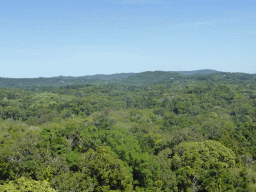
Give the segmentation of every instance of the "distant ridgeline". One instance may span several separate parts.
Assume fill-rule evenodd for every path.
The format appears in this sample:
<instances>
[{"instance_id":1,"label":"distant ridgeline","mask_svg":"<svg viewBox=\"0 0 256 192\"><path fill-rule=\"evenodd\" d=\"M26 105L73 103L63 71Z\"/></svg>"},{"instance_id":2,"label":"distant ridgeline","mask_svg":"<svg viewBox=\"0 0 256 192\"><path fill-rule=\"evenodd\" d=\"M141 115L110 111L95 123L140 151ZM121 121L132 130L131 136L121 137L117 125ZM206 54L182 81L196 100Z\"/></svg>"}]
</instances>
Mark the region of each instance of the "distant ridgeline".
<instances>
[{"instance_id":1,"label":"distant ridgeline","mask_svg":"<svg viewBox=\"0 0 256 192\"><path fill-rule=\"evenodd\" d=\"M221 71L219 71L208 69L202 69L204 70L200 70L188 71L170 71L173 73L179 73L184 75L188 75L201 74L209 74L219 72Z\"/></svg>"},{"instance_id":2,"label":"distant ridgeline","mask_svg":"<svg viewBox=\"0 0 256 192\"><path fill-rule=\"evenodd\" d=\"M0 78L0 87L20 88L29 87L50 87L48 86L58 87L78 85L103 84L109 84L132 85L157 84L162 83L168 84L182 80L198 80L209 81L213 82L225 79L229 79L244 80L255 79L255 74L235 73L227 73L214 70L206 69L205 70L185 71L151 71L139 73L123 73L107 75L100 74L94 75L76 77L70 76L63 76L47 78L42 77L36 78Z\"/></svg>"}]
</instances>

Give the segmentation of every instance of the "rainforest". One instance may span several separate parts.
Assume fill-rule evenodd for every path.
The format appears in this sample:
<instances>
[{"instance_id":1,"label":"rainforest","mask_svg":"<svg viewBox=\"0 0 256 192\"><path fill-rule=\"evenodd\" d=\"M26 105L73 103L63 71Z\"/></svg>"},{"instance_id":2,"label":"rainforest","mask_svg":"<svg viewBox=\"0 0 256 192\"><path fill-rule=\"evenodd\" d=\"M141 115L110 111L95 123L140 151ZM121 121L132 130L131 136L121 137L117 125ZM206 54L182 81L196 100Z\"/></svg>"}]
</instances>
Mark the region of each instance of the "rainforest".
<instances>
[{"instance_id":1,"label":"rainforest","mask_svg":"<svg viewBox=\"0 0 256 192\"><path fill-rule=\"evenodd\" d=\"M83 192L105 192L109 191L140 192L219 192L223 191L246 192L256 192L256 75L252 74L211 71L209 73L197 74L157 71L152 72L148 72L110 76L98 76L94 78L70 77L41 78L27 79L0 78L0 191L8 191Z\"/></svg>"}]
</instances>

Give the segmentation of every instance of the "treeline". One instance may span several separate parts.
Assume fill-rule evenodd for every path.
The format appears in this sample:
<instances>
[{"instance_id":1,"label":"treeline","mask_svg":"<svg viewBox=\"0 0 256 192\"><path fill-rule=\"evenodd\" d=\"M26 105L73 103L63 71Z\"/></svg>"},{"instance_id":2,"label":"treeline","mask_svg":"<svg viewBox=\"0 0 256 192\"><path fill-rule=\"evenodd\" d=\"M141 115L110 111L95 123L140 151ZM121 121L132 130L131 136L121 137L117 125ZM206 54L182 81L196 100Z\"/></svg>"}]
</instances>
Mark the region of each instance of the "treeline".
<instances>
[{"instance_id":1,"label":"treeline","mask_svg":"<svg viewBox=\"0 0 256 192\"><path fill-rule=\"evenodd\" d=\"M56 87L52 86L35 86L23 88L0 88L0 186L0 191L92 191L167 191L181 192L198 191L232 191L243 192L256 191L256 83L254 75L223 73L217 73L206 75L196 75L166 74L162 72L147 72L118 80L113 83L95 84L80 84Z\"/></svg>"},{"instance_id":2,"label":"treeline","mask_svg":"<svg viewBox=\"0 0 256 192\"><path fill-rule=\"evenodd\" d=\"M151 71L140 73L127 73L107 75L98 75L79 77L67 77L63 76L48 78L20 78L0 78L0 87L18 88L40 90L45 89L45 87L67 87L81 85L93 85L91 84L100 85L129 85L133 86L136 85L138 86L158 84L173 85L174 83L183 84L187 82L203 81L209 83L222 82L237 83L242 84L249 81L256 81L256 74L232 73L219 72L212 70L202 70L200 71L191 71L169 72L160 71L150 72Z\"/></svg>"},{"instance_id":3,"label":"treeline","mask_svg":"<svg viewBox=\"0 0 256 192\"><path fill-rule=\"evenodd\" d=\"M75 77L71 76L64 76L45 78L47 77L31 78L1 78L0 76L0 87L21 88L34 86L35 87L51 86L60 87L73 85L82 84L105 84L111 82L115 82L116 80L126 78L135 74L136 73L119 73L121 74L101 75L96 75Z\"/></svg>"}]
</instances>

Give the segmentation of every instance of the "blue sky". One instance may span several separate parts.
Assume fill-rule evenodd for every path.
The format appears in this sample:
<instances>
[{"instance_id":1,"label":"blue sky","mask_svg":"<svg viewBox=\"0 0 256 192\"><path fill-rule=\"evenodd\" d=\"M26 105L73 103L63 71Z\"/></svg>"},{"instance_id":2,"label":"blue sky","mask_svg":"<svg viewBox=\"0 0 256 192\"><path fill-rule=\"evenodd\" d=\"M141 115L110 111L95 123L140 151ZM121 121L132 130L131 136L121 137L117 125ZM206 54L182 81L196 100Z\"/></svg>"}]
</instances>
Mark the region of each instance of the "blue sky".
<instances>
[{"instance_id":1,"label":"blue sky","mask_svg":"<svg viewBox=\"0 0 256 192\"><path fill-rule=\"evenodd\" d=\"M207 0L100 0L45 0L41 1L29 0L9 0L0 2L0 77L8 77L23 78L28 77L77 76L131 72L155 71L156 70L167 71L213 69L221 71L234 72L256 73L256 0Z\"/></svg>"}]
</instances>

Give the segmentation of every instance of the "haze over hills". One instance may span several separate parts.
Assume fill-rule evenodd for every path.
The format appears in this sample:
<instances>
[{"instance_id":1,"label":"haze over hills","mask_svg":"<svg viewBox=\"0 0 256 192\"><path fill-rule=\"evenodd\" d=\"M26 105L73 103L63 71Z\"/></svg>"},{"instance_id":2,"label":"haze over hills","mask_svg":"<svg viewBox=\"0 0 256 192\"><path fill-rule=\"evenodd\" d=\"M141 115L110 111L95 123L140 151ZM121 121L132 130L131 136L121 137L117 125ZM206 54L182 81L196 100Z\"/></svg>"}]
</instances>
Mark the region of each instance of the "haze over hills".
<instances>
[{"instance_id":1,"label":"haze over hills","mask_svg":"<svg viewBox=\"0 0 256 192\"><path fill-rule=\"evenodd\" d=\"M108 80L115 79L119 79L126 78L133 75L137 74L141 74L139 73L114 73L116 74L111 74L109 75L103 74L89 75L76 77L72 76L59 76L59 78L73 79L76 78L93 79ZM169 71L172 73L179 73L185 75L202 74L209 74L213 73L220 72L220 71L208 69L202 69L202 70L184 71ZM153 72L152 70L151 72ZM144 73L143 71L142 73Z\"/></svg>"},{"instance_id":2,"label":"haze over hills","mask_svg":"<svg viewBox=\"0 0 256 192\"><path fill-rule=\"evenodd\" d=\"M201 70L186 71L170 71L174 73L179 73L184 75L188 75L201 74L209 74L218 72L222 72L220 71L209 69L203 69Z\"/></svg>"},{"instance_id":3,"label":"haze over hills","mask_svg":"<svg viewBox=\"0 0 256 192\"><path fill-rule=\"evenodd\" d=\"M73 79L77 78L92 79L108 80L115 79L119 79L128 77L133 75L137 73L114 73L116 74L111 74L109 75L103 74L89 75L76 77L72 76L59 76L59 78Z\"/></svg>"},{"instance_id":4,"label":"haze over hills","mask_svg":"<svg viewBox=\"0 0 256 192\"><path fill-rule=\"evenodd\" d=\"M237 75L238 79L250 78L254 75L250 74L240 73L227 73L209 69L204 70L186 71L150 71L139 73L121 73L106 75L102 74L83 76L78 77L68 76L62 76L47 78L42 77L36 78L0 78L0 87L17 87L17 88L34 86L35 87L51 86L55 86L59 87L66 86L82 84L109 84L132 85L137 85L161 83L170 83L179 81L179 79L191 79L206 80L210 78L213 81L224 78L228 78L231 76Z\"/></svg>"}]
</instances>

